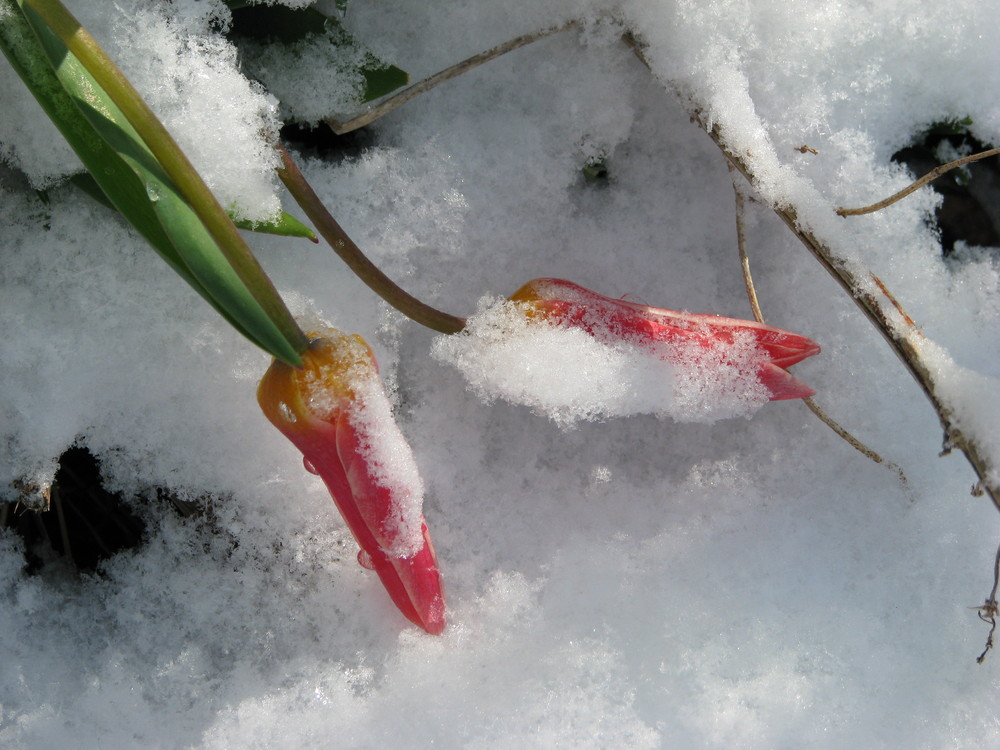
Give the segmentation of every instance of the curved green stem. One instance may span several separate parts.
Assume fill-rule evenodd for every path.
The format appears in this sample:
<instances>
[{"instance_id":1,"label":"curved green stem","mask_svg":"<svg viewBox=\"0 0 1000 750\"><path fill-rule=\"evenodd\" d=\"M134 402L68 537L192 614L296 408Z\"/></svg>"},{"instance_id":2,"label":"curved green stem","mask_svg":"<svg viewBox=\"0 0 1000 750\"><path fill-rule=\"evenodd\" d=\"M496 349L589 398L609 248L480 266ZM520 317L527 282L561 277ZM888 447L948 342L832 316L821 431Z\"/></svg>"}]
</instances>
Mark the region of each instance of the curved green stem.
<instances>
[{"instance_id":1,"label":"curved green stem","mask_svg":"<svg viewBox=\"0 0 1000 750\"><path fill-rule=\"evenodd\" d=\"M430 306L406 292L381 271L378 267L367 258L329 212L305 178L285 148L279 143L277 147L284 165L278 170L279 177L319 232L338 255L362 281L387 302L411 319L433 330L446 334L455 333L463 329L466 323L465 319L450 315Z\"/></svg>"}]
</instances>

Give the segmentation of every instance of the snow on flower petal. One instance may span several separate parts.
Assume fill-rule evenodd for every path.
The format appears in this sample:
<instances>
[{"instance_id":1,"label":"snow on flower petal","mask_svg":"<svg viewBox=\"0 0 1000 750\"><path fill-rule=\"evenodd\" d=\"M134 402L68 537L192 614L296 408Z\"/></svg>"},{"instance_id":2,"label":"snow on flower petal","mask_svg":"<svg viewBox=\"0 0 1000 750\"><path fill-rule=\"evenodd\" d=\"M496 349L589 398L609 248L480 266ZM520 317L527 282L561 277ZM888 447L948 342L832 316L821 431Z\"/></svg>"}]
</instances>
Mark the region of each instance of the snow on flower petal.
<instances>
[{"instance_id":1,"label":"snow on flower petal","mask_svg":"<svg viewBox=\"0 0 1000 750\"><path fill-rule=\"evenodd\" d=\"M461 335L436 339L431 353L461 370L475 392L488 401L496 397L528 405L566 427L576 421L639 414L654 414L683 422L711 422L734 416L749 416L767 401L806 397L814 392L783 369L819 351L819 346L806 337L752 321L678 312L605 297L566 280L538 279L526 284L508 300L483 304Z\"/></svg>"},{"instance_id":2,"label":"snow on flower petal","mask_svg":"<svg viewBox=\"0 0 1000 750\"><path fill-rule=\"evenodd\" d=\"M444 629L444 602L435 554L422 513L423 488L412 453L392 417L391 408L378 375L376 361L362 338L328 330L321 336L314 336L303 358L303 368L296 369L275 360L258 387L258 400L267 418L301 450L308 469L321 476L360 547L359 562L376 571L395 604L408 619L435 635Z\"/></svg>"}]
</instances>

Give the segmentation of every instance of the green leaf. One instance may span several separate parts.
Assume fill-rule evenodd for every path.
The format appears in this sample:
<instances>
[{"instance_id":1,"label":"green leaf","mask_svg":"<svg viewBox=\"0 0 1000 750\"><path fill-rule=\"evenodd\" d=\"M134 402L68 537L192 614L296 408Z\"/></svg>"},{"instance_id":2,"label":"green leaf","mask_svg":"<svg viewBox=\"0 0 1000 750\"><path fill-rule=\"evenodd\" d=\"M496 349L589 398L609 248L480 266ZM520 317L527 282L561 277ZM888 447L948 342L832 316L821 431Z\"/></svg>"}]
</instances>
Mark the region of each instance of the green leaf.
<instances>
[{"instance_id":1,"label":"green leaf","mask_svg":"<svg viewBox=\"0 0 1000 750\"><path fill-rule=\"evenodd\" d=\"M256 232L296 238L306 238L313 242L318 242L318 238L313 230L291 215L285 212L281 212L277 219L259 222L253 222L242 219L234 219L234 223L242 229Z\"/></svg>"},{"instance_id":2,"label":"green leaf","mask_svg":"<svg viewBox=\"0 0 1000 750\"><path fill-rule=\"evenodd\" d=\"M366 103L382 97L409 83L409 74L394 65L384 63L374 56L369 54L366 58L366 63L361 67L361 72L365 80L365 87L362 102Z\"/></svg>"},{"instance_id":3,"label":"green leaf","mask_svg":"<svg viewBox=\"0 0 1000 750\"><path fill-rule=\"evenodd\" d=\"M249 220L236 218L230 212L230 217L239 228L250 231L289 237L309 239L314 242L319 241L313 230L291 215L282 211L277 218L273 220L254 222ZM114 204L110 201L90 172L84 172L72 176L69 181L76 187L99 203L112 210L118 212Z\"/></svg>"},{"instance_id":4,"label":"green leaf","mask_svg":"<svg viewBox=\"0 0 1000 750\"><path fill-rule=\"evenodd\" d=\"M295 366L301 363L298 353L305 337L291 321L292 329L281 325L281 310L288 314L279 298L267 309L250 287L239 274L203 222L118 107L73 54L30 7L19 8L13 0L0 0L0 45L14 67L83 162L104 196L153 246L169 264L231 324L246 337L276 357Z\"/></svg>"}]
</instances>

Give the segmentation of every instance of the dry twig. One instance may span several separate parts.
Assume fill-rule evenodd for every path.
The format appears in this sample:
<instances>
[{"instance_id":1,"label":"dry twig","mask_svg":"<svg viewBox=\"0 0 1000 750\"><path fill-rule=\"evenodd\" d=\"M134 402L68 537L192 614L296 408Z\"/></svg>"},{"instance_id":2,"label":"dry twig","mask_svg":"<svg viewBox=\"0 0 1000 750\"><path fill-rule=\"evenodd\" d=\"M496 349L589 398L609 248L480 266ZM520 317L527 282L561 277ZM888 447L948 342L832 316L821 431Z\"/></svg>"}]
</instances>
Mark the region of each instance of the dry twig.
<instances>
[{"instance_id":1,"label":"dry twig","mask_svg":"<svg viewBox=\"0 0 1000 750\"><path fill-rule=\"evenodd\" d=\"M1000 586L1000 547L998 547L995 559L993 585L991 593L982 606L976 608L980 619L991 625L984 649L977 659L977 663L982 664L988 652L994 647L994 634L997 626L998 606L997 598L998 586Z\"/></svg>"},{"instance_id":2,"label":"dry twig","mask_svg":"<svg viewBox=\"0 0 1000 750\"><path fill-rule=\"evenodd\" d=\"M924 392L938 417L945 435L945 445L962 450L979 478L979 484L990 497L996 508L1000 511L1000 487L989 480L989 463L982 448L976 440L964 434L956 424L952 412L944 403L929 366L920 350L923 337L915 323L881 281L869 274L882 294L874 294L867 283L850 269L823 241L810 231L800 226L795 209L790 206L775 206L774 212L830 275L835 279L884 338ZM690 115L712 139L732 167L743 175L751 185L755 184L755 175L746 160L728 148L718 122L709 127L704 121L700 110L695 108ZM628 34L622 38L633 50L639 60L649 69L649 65L638 42ZM902 325L894 319L894 314L902 318Z\"/></svg>"},{"instance_id":3,"label":"dry twig","mask_svg":"<svg viewBox=\"0 0 1000 750\"><path fill-rule=\"evenodd\" d=\"M937 167L902 190L889 197L868 206L852 209L840 207L836 209L836 213L841 216L861 215L876 212L906 197L920 188L935 180L951 170L988 157L1000 154L1000 148L994 148L952 161Z\"/></svg>"},{"instance_id":4,"label":"dry twig","mask_svg":"<svg viewBox=\"0 0 1000 750\"><path fill-rule=\"evenodd\" d=\"M442 83L456 77L506 53L560 32L579 27L580 23L575 19L564 24L521 36L466 59L452 66L414 84L382 101L367 111L345 122L329 117L326 121L335 133L339 135L347 133L367 125Z\"/></svg>"},{"instance_id":5,"label":"dry twig","mask_svg":"<svg viewBox=\"0 0 1000 750\"><path fill-rule=\"evenodd\" d=\"M760 323L765 323L753 281L746 246L744 222L745 198L737 179L732 179L735 197L737 243L745 288L755 320ZM825 412L812 397L801 399L815 416L855 449L877 464L882 464L896 473L904 486L909 485L905 474L899 466L891 461L887 461L879 454L860 441ZM730 174L735 168L729 163Z\"/></svg>"},{"instance_id":6,"label":"dry twig","mask_svg":"<svg viewBox=\"0 0 1000 750\"><path fill-rule=\"evenodd\" d=\"M760 323L764 323L764 318L757 297L750 269L749 260L746 250L744 213L745 209L745 200L743 192L737 181L733 179L733 185L735 200L737 243L743 278L747 295L755 320ZM733 167L728 165L730 173L733 174Z\"/></svg>"},{"instance_id":7,"label":"dry twig","mask_svg":"<svg viewBox=\"0 0 1000 750\"><path fill-rule=\"evenodd\" d=\"M873 293L869 285L860 278L820 239L810 231L800 226L795 209L789 206L778 206L773 209L777 215L830 275L836 280L883 337L920 386L937 414L945 435L946 444L960 449L965 454L994 505L1000 510L1000 487L988 479L989 464L981 447L976 440L964 434L955 423L951 410L945 405L920 347L923 337L914 321L880 281L873 277L882 295ZM693 116L717 145L727 159L750 183L754 185L754 175L745 160L728 148L718 124L708 128L701 119L700 112L695 111ZM902 317L901 323L893 317Z\"/></svg>"}]
</instances>

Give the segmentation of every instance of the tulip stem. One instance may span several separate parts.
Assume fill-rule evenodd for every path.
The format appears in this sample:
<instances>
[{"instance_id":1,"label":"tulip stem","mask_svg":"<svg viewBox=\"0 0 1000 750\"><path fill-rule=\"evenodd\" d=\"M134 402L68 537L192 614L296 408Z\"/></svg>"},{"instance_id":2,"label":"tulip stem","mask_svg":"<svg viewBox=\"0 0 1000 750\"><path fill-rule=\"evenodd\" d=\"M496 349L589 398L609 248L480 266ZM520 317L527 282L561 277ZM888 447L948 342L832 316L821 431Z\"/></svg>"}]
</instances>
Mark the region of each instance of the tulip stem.
<instances>
[{"instance_id":1,"label":"tulip stem","mask_svg":"<svg viewBox=\"0 0 1000 750\"><path fill-rule=\"evenodd\" d=\"M430 306L405 291L391 280L364 254L333 217L311 187L286 149L279 143L277 147L283 164L278 170L279 177L320 234L331 246L337 254L359 278L388 303L416 322L438 332L449 334L458 332L465 327L465 319L448 314Z\"/></svg>"}]
</instances>

